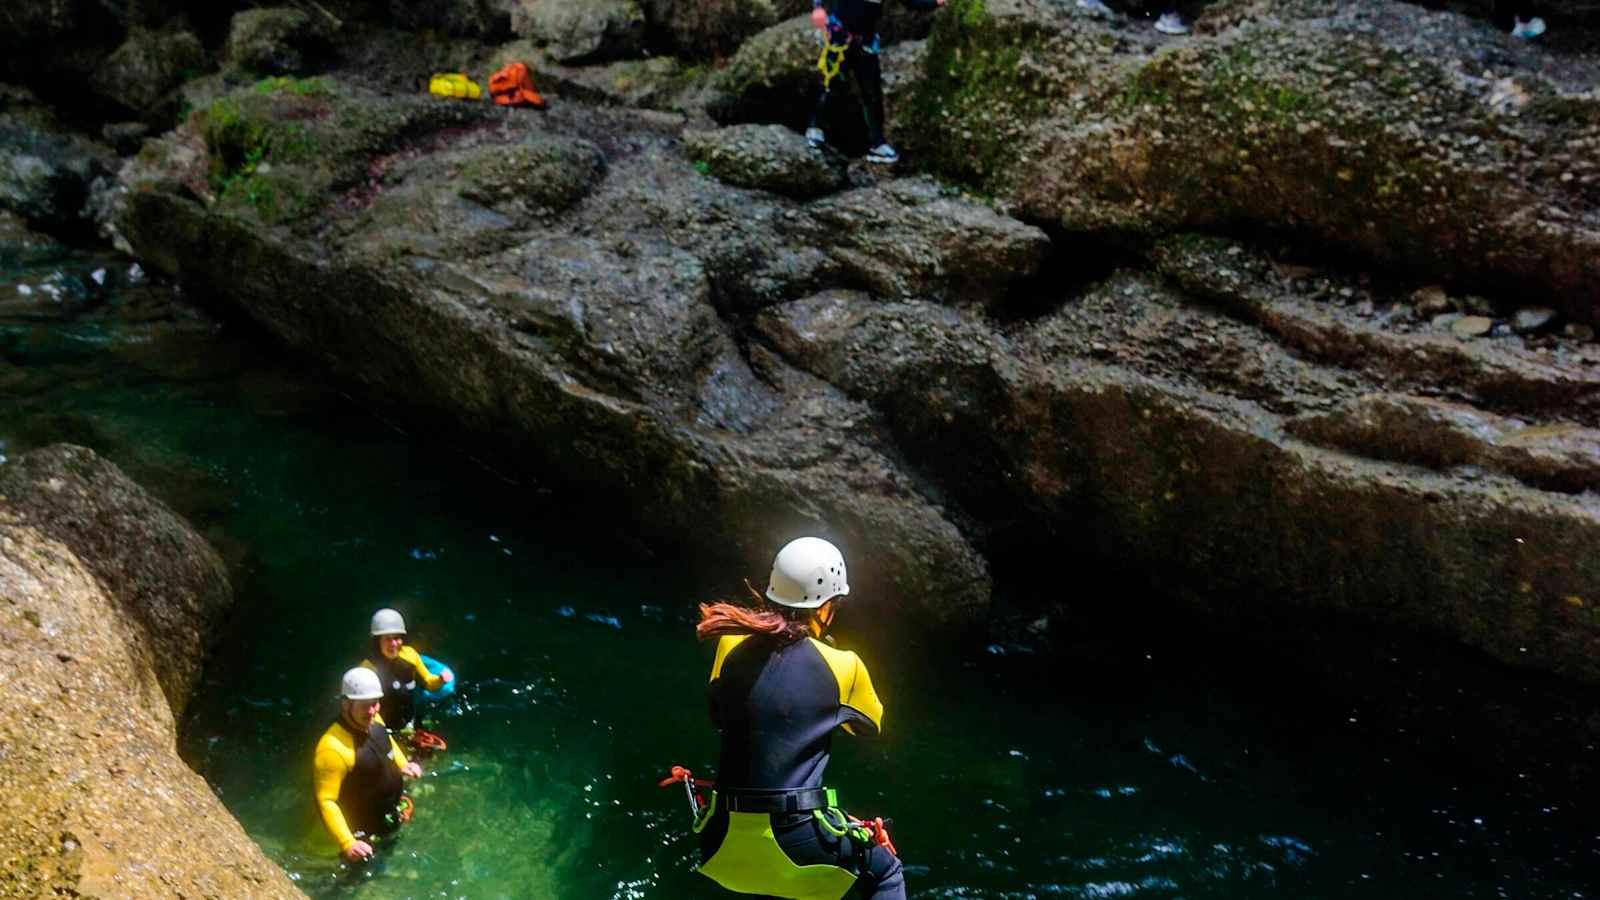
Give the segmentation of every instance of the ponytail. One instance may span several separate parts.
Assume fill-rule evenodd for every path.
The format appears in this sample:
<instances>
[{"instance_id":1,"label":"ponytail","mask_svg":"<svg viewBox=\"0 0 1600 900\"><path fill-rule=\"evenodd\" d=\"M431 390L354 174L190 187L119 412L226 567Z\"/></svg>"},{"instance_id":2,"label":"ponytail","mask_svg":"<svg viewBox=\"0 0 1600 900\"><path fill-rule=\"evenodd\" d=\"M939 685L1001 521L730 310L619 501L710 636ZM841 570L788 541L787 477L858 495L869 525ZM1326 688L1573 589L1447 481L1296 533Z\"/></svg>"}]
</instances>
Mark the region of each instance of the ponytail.
<instances>
[{"instance_id":1,"label":"ponytail","mask_svg":"<svg viewBox=\"0 0 1600 900\"><path fill-rule=\"evenodd\" d=\"M696 628L697 639L703 641L726 635L742 635L763 634L779 638L784 644L796 641L810 634L809 616L796 617L774 609L754 609L725 602L699 604L701 619ZM811 610L803 610L802 613L810 614Z\"/></svg>"}]
</instances>

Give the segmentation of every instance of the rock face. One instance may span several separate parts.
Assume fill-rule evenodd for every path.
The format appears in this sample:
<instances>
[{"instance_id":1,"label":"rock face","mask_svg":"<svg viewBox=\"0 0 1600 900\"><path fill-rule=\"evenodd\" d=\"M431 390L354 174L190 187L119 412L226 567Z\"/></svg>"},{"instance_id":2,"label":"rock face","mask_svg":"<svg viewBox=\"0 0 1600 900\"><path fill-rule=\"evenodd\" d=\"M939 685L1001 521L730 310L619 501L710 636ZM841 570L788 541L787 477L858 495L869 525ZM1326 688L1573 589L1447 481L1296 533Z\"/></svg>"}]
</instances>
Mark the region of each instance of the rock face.
<instances>
[{"instance_id":1,"label":"rock face","mask_svg":"<svg viewBox=\"0 0 1600 900\"><path fill-rule=\"evenodd\" d=\"M24 92L0 87L0 209L11 211L43 229L58 232L79 232L87 227L86 207L94 180L111 171L110 153L63 129L51 114Z\"/></svg>"},{"instance_id":2,"label":"rock face","mask_svg":"<svg viewBox=\"0 0 1600 900\"><path fill-rule=\"evenodd\" d=\"M748 3L750 30L726 67L703 77L654 60L552 70L561 89L609 103L666 106L710 88L687 136L677 116L559 102L545 115L357 90L331 78L235 90L146 148L126 171L117 227L146 262L206 294L223 298L372 398L405 398L411 416L445 423L478 450L618 508L666 544L721 548L755 571L782 539L813 529L842 540L863 585L925 621L962 626L985 615L991 558L1016 545L1123 560L1155 589L1230 622L1328 616L1445 636L1505 660L1600 684L1600 570L1594 457L1600 436L1600 348L1592 345L1600 239L1596 64L1580 54L1551 61L1512 44L1480 21L1385 0L1228 0L1208 5L1194 35L1178 42L1056 2L951 0L927 41L885 48L891 132L909 158L944 178L816 167L790 121L810 113L816 46L802 6ZM726 4L644 2L647 47L717 46L719 38L662 35L659 24Z\"/></svg>"},{"instance_id":3,"label":"rock face","mask_svg":"<svg viewBox=\"0 0 1600 900\"><path fill-rule=\"evenodd\" d=\"M325 25L303 10L291 7L265 7L240 11L231 20L225 53L229 65L244 72L265 75L296 75L305 73L318 56L326 54L331 48Z\"/></svg>"},{"instance_id":4,"label":"rock face","mask_svg":"<svg viewBox=\"0 0 1600 900\"><path fill-rule=\"evenodd\" d=\"M162 31L134 27L125 40L94 73L92 81L98 92L136 113L149 113L178 84L199 74L206 66L206 53L198 37L184 30Z\"/></svg>"},{"instance_id":5,"label":"rock face","mask_svg":"<svg viewBox=\"0 0 1600 900\"><path fill-rule=\"evenodd\" d=\"M546 49L552 59L562 64L635 56L643 47L645 24L643 12L633 0L520 0L511 13L511 28L518 35L529 38Z\"/></svg>"},{"instance_id":6,"label":"rock face","mask_svg":"<svg viewBox=\"0 0 1600 900\"><path fill-rule=\"evenodd\" d=\"M222 562L184 523L108 464L82 448L60 445L24 455L0 467L0 632L6 678L0 682L0 739L8 750L0 761L0 892L10 896L302 896L246 836L201 779L177 758L175 724L199 673L210 633L232 601Z\"/></svg>"},{"instance_id":7,"label":"rock face","mask_svg":"<svg viewBox=\"0 0 1600 900\"><path fill-rule=\"evenodd\" d=\"M732 321L765 302L806 295L837 279L873 278L900 293L959 299L973 281L1003 267L1007 277L1025 276L1045 242L1042 234L926 185L862 188L833 206L808 207L774 194L728 187L698 173L683 152L671 121L567 104L543 114L363 94L329 83L321 90L235 93L194 117L189 127L139 157L119 224L147 261L194 284L223 288L276 334L377 392L412 398L425 415L443 415L531 472L617 502L638 524L669 542L722 547L758 569L787 537L822 528L856 549L851 571L936 623L970 622L983 614L989 589L986 565L937 495L895 463L895 451L872 428L873 412L761 348L741 348ZM919 222L931 234L911 251L869 264L864 258ZM317 185L301 202L281 204L263 188ZM358 110L372 130L351 132L344 110ZM263 148L246 176L240 146ZM239 267L260 273L238 294ZM195 138L205 142L206 158L188 155ZM260 179L262 190L239 186L239 178Z\"/></svg>"},{"instance_id":8,"label":"rock face","mask_svg":"<svg viewBox=\"0 0 1600 900\"><path fill-rule=\"evenodd\" d=\"M1024 217L1073 233L1121 232L1146 235L1188 229L1279 228L1323 249L1517 298L1530 291L1547 293L1562 314L1583 323L1600 320L1600 104L1593 92L1594 66L1546 72L1505 52L1505 38L1482 22L1382 0L1254 0L1218 5L1203 38L1169 46L1145 30L1115 30L1064 5L1021 0L959 0L935 22L927 80L901 111L916 148L947 173L1014 199Z\"/></svg>"},{"instance_id":9,"label":"rock face","mask_svg":"<svg viewBox=\"0 0 1600 900\"><path fill-rule=\"evenodd\" d=\"M685 144L690 154L705 165L711 175L731 185L768 191L801 200L818 197L838 190L847 184L847 175L839 160L809 147L803 137L779 125L749 125L686 135Z\"/></svg>"}]
</instances>

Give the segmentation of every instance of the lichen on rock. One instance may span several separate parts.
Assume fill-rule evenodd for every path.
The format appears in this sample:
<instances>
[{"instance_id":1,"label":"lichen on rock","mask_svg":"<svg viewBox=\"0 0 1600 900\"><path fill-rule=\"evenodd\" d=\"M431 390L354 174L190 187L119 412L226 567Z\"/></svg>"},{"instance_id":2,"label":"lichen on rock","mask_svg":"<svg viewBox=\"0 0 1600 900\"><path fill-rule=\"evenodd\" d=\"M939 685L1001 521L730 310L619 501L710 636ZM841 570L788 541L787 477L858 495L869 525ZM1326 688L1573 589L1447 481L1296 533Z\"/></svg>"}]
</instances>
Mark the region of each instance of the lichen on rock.
<instances>
[{"instance_id":1,"label":"lichen on rock","mask_svg":"<svg viewBox=\"0 0 1600 900\"><path fill-rule=\"evenodd\" d=\"M0 467L0 649L6 677L0 680L0 744L8 749L0 758L0 895L301 897L286 875L245 835L206 784L177 757L175 722L189 699L207 649L232 597L222 561L186 524L106 462L84 448L59 445L19 456Z\"/></svg>"}]
</instances>

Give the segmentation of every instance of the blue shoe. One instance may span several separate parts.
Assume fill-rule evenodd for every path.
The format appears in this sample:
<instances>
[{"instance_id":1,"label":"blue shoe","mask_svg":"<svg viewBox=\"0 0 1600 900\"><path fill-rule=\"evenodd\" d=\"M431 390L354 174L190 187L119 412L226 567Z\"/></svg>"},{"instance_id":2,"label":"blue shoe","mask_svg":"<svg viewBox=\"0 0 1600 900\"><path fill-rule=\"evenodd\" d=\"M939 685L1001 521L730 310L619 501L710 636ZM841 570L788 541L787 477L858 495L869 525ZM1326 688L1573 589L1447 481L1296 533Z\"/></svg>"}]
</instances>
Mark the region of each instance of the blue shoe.
<instances>
[{"instance_id":1,"label":"blue shoe","mask_svg":"<svg viewBox=\"0 0 1600 900\"><path fill-rule=\"evenodd\" d=\"M893 164L899 162L899 156L895 149L886 142L870 150L866 157L868 162L879 164Z\"/></svg>"},{"instance_id":2,"label":"blue shoe","mask_svg":"<svg viewBox=\"0 0 1600 900\"><path fill-rule=\"evenodd\" d=\"M1525 22L1517 17L1514 26L1510 33L1512 37L1528 40L1538 37L1546 31L1546 24L1541 17L1533 17Z\"/></svg>"}]
</instances>

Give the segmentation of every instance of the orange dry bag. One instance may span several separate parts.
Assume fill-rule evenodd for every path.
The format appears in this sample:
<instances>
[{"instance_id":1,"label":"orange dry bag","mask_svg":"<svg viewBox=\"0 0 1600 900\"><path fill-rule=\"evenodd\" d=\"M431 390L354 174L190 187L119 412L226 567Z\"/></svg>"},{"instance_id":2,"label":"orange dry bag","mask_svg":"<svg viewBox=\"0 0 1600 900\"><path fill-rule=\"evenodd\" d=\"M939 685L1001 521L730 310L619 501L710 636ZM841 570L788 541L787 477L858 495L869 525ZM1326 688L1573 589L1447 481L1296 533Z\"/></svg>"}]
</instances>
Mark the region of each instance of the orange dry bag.
<instances>
[{"instance_id":1,"label":"orange dry bag","mask_svg":"<svg viewBox=\"0 0 1600 900\"><path fill-rule=\"evenodd\" d=\"M494 73L489 80L489 90L492 97L497 104L508 106L530 106L536 108L544 108L547 104L534 88L529 68L524 63L511 63Z\"/></svg>"}]
</instances>

